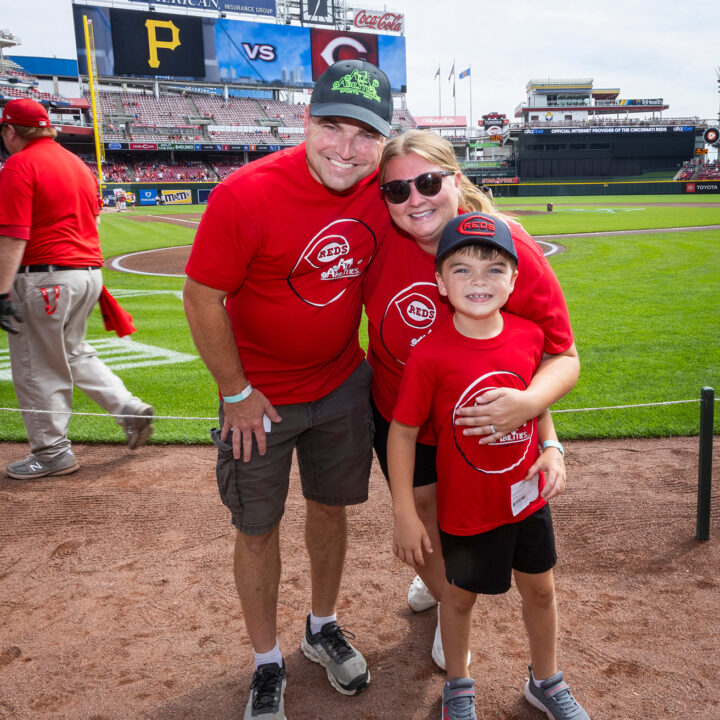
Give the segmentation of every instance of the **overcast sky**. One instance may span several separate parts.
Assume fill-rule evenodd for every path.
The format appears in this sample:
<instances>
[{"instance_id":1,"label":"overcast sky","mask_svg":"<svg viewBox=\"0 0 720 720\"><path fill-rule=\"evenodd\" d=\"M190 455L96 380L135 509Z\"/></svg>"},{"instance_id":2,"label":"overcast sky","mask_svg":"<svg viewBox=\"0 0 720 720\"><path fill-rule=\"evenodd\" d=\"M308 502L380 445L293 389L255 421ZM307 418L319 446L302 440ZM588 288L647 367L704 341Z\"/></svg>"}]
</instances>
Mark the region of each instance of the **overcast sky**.
<instances>
[{"instance_id":1,"label":"overcast sky","mask_svg":"<svg viewBox=\"0 0 720 720\"><path fill-rule=\"evenodd\" d=\"M386 7L405 14L408 78L408 107L414 115L438 115L438 88L442 95L442 114L470 115L470 79L456 80L455 107L448 77L454 61L456 73L471 66L473 121L486 112L497 111L513 117L515 107L524 100L527 80L545 78L593 78L595 88L619 88L621 98L662 98L670 107L666 117L692 117L717 120L720 99L715 68L720 66L720 43L716 37L720 26L720 4L715 0L680 3L675 0L556 0L544 3L536 0L507 0L503 2L480 0L395 0L386 5L370 0L366 5L355 0L347 5L370 8ZM14 54L75 58L70 0L0 0L0 28L8 28L24 40ZM433 79L440 65L440 80Z\"/></svg>"}]
</instances>

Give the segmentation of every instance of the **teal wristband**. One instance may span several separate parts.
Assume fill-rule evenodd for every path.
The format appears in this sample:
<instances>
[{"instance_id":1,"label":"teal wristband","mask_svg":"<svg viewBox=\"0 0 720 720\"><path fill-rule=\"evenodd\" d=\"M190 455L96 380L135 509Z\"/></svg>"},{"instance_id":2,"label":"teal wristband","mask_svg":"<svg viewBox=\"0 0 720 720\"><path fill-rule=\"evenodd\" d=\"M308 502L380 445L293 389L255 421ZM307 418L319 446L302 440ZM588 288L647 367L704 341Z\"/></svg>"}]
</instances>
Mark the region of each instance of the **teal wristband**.
<instances>
[{"instance_id":1,"label":"teal wristband","mask_svg":"<svg viewBox=\"0 0 720 720\"><path fill-rule=\"evenodd\" d=\"M249 397L253 389L249 382L247 386L241 393L231 396L222 396L225 403L235 403L240 402L244 400Z\"/></svg>"},{"instance_id":2,"label":"teal wristband","mask_svg":"<svg viewBox=\"0 0 720 720\"><path fill-rule=\"evenodd\" d=\"M552 447L558 449L563 457L565 456L564 448L563 448L562 444L556 441L551 440L547 440L542 443L542 448L544 452L548 447Z\"/></svg>"}]
</instances>

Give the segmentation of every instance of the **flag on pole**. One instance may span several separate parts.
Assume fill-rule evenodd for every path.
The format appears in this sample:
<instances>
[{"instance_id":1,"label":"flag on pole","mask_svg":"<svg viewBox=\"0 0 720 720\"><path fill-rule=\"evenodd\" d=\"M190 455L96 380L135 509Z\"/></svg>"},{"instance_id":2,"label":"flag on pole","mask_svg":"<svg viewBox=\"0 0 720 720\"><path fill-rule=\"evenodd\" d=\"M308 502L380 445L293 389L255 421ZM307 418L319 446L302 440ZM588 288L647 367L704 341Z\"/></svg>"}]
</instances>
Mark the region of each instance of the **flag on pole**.
<instances>
[{"instance_id":1,"label":"flag on pole","mask_svg":"<svg viewBox=\"0 0 720 720\"><path fill-rule=\"evenodd\" d=\"M453 79L455 72L455 63L454 61L448 78L448 82L449 81Z\"/></svg>"},{"instance_id":2,"label":"flag on pole","mask_svg":"<svg viewBox=\"0 0 720 720\"><path fill-rule=\"evenodd\" d=\"M469 66L468 68L460 73L458 77L462 79L471 75L471 70Z\"/></svg>"},{"instance_id":3,"label":"flag on pole","mask_svg":"<svg viewBox=\"0 0 720 720\"><path fill-rule=\"evenodd\" d=\"M438 68L435 74L434 79L439 77L440 75L440 66L438 66Z\"/></svg>"}]
</instances>

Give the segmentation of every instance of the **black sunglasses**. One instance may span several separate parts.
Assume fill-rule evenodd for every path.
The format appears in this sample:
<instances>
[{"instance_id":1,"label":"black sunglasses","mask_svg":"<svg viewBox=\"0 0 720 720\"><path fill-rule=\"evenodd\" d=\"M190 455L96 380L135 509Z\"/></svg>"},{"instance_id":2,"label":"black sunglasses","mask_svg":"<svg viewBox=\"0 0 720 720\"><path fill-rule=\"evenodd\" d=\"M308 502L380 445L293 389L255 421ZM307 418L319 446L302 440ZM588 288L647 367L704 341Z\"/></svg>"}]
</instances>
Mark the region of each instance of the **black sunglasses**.
<instances>
[{"instance_id":1,"label":"black sunglasses","mask_svg":"<svg viewBox=\"0 0 720 720\"><path fill-rule=\"evenodd\" d=\"M410 197L411 191L410 183L413 183L420 194L427 197L430 197L438 194L442 187L443 177L454 175L456 173L449 171L434 171L422 174L414 178L406 180L395 180L382 185L381 189L390 203L396 204L400 204L404 202Z\"/></svg>"}]
</instances>

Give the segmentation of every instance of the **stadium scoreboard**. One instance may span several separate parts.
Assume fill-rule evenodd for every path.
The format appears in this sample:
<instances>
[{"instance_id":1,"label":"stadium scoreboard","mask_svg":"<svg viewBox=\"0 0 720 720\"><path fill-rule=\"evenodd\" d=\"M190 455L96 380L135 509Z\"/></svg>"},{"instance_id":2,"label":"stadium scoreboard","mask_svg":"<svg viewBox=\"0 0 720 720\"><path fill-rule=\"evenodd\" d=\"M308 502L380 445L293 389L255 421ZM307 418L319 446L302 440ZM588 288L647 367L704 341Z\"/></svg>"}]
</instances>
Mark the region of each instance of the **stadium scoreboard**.
<instances>
[{"instance_id":1,"label":"stadium scoreboard","mask_svg":"<svg viewBox=\"0 0 720 720\"><path fill-rule=\"evenodd\" d=\"M344 59L363 58L377 65L386 73L394 92L407 92L405 37L358 30L341 30L325 26L304 26L230 19L218 13L199 16L150 10L73 4L73 9L79 72L88 75L83 25L83 16L93 23L96 65L99 76L170 80L213 84L250 85L289 88L309 88L331 63Z\"/></svg>"}]
</instances>

